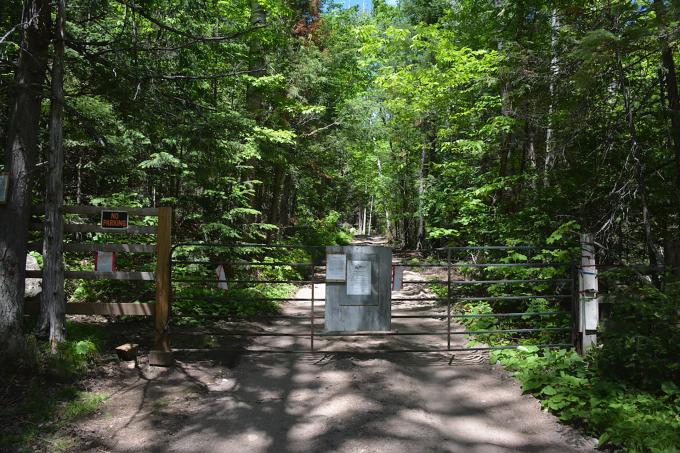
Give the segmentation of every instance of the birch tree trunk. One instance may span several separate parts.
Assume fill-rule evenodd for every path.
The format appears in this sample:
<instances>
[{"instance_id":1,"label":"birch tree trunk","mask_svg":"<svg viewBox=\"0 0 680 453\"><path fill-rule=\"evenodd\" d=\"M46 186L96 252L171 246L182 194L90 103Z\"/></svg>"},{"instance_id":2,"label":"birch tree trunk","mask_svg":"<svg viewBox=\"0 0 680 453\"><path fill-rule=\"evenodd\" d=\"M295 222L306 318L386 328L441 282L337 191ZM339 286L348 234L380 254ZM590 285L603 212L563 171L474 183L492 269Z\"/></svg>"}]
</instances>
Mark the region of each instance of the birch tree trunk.
<instances>
[{"instance_id":1,"label":"birch tree trunk","mask_svg":"<svg viewBox=\"0 0 680 453\"><path fill-rule=\"evenodd\" d=\"M556 159L555 154L554 124L553 119L555 108L556 83L558 79L560 71L558 54L558 50L560 21L557 9L553 9L551 15L551 53L550 72L549 93L550 99L548 113L548 126L546 130L546 147L543 172L543 185L547 188L550 184L550 173Z\"/></svg>"},{"instance_id":2,"label":"birch tree trunk","mask_svg":"<svg viewBox=\"0 0 680 453\"><path fill-rule=\"evenodd\" d=\"M372 219L373 211L374 197L375 196L371 195L369 205L368 227L368 229L367 234L370 236L372 232Z\"/></svg>"},{"instance_id":3,"label":"birch tree trunk","mask_svg":"<svg viewBox=\"0 0 680 453\"><path fill-rule=\"evenodd\" d=\"M56 0L56 21L52 73L49 146L49 169L47 179L46 208L44 244L44 262L41 312L46 313L49 326L49 336L52 352L56 352L58 344L64 341L66 336L64 282L63 241L63 226L61 214L63 203L63 172L64 160L63 137L63 115L64 95L63 91L64 73L64 44L65 0Z\"/></svg>"},{"instance_id":4,"label":"birch tree trunk","mask_svg":"<svg viewBox=\"0 0 680 453\"><path fill-rule=\"evenodd\" d=\"M49 40L48 22L50 13L48 0L25 1L22 19L24 26L15 78L15 100L10 112L5 153L6 167L9 173L9 197L5 205L0 205L0 350L5 357L10 357L20 352L22 345L22 321L24 297L26 246L30 217L32 181L37 157L38 132L42 94Z\"/></svg>"}]
</instances>

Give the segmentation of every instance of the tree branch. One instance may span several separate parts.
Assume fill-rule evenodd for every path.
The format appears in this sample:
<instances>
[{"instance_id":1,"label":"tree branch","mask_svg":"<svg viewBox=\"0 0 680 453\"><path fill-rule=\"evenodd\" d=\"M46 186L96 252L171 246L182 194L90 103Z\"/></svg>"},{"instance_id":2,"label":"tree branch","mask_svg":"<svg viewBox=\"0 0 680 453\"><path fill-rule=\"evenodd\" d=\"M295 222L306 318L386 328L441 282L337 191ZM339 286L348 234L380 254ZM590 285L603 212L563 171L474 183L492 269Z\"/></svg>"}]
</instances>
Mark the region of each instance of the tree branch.
<instances>
[{"instance_id":1,"label":"tree branch","mask_svg":"<svg viewBox=\"0 0 680 453\"><path fill-rule=\"evenodd\" d=\"M134 4L131 4L123 0L116 0L116 2L130 8L149 21L162 29L181 36L192 39L196 41L211 43L217 43L232 40L249 33L268 26L270 24L264 23L260 23L246 29L237 31L230 34L222 36L207 36L195 35L189 32L177 29L153 17L147 13L140 7Z\"/></svg>"},{"instance_id":2,"label":"tree branch","mask_svg":"<svg viewBox=\"0 0 680 453\"><path fill-rule=\"evenodd\" d=\"M265 71L265 68L258 68L260 69L237 71L229 73L217 74L195 75L173 74L151 74L144 77L147 79L174 80L211 80L230 77L245 74L257 73Z\"/></svg>"},{"instance_id":3,"label":"tree branch","mask_svg":"<svg viewBox=\"0 0 680 453\"><path fill-rule=\"evenodd\" d=\"M340 124L340 121L335 121L327 125L314 130L304 135L304 137L309 137L315 135L320 132L324 130Z\"/></svg>"}]
</instances>

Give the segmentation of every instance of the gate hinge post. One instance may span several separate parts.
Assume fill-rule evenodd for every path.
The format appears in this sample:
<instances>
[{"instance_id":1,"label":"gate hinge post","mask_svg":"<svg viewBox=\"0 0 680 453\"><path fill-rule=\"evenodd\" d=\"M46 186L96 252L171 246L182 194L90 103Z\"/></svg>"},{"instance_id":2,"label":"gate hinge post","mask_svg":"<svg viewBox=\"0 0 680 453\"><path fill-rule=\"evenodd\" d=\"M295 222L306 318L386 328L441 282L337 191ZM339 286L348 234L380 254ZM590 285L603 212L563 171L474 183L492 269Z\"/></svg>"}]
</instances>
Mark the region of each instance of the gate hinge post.
<instances>
[{"instance_id":1,"label":"gate hinge post","mask_svg":"<svg viewBox=\"0 0 680 453\"><path fill-rule=\"evenodd\" d=\"M580 236L581 250L581 257L580 264L577 270L578 278L578 338L577 349L580 354L585 355L591 348L597 344L597 330L599 321L598 272L596 263L594 237L591 233L582 233Z\"/></svg>"},{"instance_id":2,"label":"gate hinge post","mask_svg":"<svg viewBox=\"0 0 680 453\"><path fill-rule=\"evenodd\" d=\"M171 288L170 273L170 262L172 235L172 208L168 207L159 207L157 234L156 267L155 283L156 287L156 298L154 324L155 332L154 347L149 356L149 364L155 366L171 366L174 362L170 346L169 331Z\"/></svg>"}]
</instances>

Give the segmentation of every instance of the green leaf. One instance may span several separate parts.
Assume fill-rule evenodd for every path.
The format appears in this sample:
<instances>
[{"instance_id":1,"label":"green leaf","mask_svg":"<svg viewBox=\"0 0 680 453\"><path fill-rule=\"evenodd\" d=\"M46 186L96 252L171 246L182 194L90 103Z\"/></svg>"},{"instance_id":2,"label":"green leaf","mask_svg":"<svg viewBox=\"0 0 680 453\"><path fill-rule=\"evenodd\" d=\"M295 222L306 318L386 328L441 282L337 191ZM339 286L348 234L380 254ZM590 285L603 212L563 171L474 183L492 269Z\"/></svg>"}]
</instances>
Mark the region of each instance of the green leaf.
<instances>
[{"instance_id":1,"label":"green leaf","mask_svg":"<svg viewBox=\"0 0 680 453\"><path fill-rule=\"evenodd\" d=\"M547 395L556 395L557 393L557 391L553 386L549 385L542 389L541 393Z\"/></svg>"}]
</instances>

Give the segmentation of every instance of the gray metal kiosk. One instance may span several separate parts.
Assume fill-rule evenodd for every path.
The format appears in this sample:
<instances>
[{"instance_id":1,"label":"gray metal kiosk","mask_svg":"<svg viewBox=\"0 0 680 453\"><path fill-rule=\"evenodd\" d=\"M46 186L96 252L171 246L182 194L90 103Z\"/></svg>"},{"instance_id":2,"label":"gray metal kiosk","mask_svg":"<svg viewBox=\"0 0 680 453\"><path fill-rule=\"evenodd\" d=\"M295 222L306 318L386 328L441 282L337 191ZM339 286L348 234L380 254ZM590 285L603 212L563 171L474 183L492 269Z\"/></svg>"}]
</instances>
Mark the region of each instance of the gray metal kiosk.
<instances>
[{"instance_id":1,"label":"gray metal kiosk","mask_svg":"<svg viewBox=\"0 0 680 453\"><path fill-rule=\"evenodd\" d=\"M333 246L326 249L327 257L325 300L325 331L330 332L387 331L391 329L391 273L392 251L389 247L369 246Z\"/></svg>"}]
</instances>

